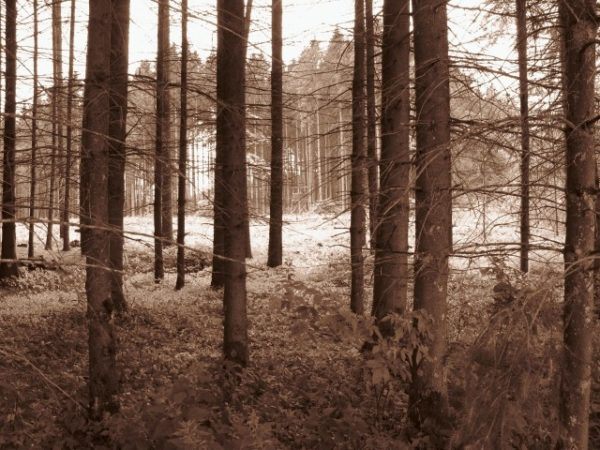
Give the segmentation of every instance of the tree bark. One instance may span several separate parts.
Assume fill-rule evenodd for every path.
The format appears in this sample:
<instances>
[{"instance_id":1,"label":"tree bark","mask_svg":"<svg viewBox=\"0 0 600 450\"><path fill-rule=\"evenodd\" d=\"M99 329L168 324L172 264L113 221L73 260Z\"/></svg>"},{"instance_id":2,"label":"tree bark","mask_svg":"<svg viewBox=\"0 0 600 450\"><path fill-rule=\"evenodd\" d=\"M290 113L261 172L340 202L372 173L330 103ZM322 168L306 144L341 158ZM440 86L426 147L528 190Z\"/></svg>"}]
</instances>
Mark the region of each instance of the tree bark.
<instances>
[{"instance_id":1,"label":"tree bark","mask_svg":"<svg viewBox=\"0 0 600 450\"><path fill-rule=\"evenodd\" d=\"M445 415L447 407L447 397L443 359L446 349L446 315L447 305L448 261L452 248L451 164L449 119L450 115L449 71L446 3L435 0L413 0L417 127L416 154L417 175L416 182L416 224L414 309L427 314L430 339L423 343L429 350L430 359L415 364L409 402L409 412L415 426L435 436L444 432L440 421Z\"/></svg>"},{"instance_id":2,"label":"tree bark","mask_svg":"<svg viewBox=\"0 0 600 450\"><path fill-rule=\"evenodd\" d=\"M82 132L82 151L89 167L94 169L88 171L90 224L88 235L89 239L86 254L86 291L88 304L89 352L89 399L90 417L95 420L101 420L105 413L115 413L119 407L117 395L119 390L119 377L116 364L116 338L113 326L113 306L110 287L108 223L108 178L109 150L108 137L110 114L110 98L111 8L111 0L96 0L89 3L88 45L84 99L84 112Z\"/></svg>"},{"instance_id":3,"label":"tree bark","mask_svg":"<svg viewBox=\"0 0 600 450\"><path fill-rule=\"evenodd\" d=\"M64 181L65 185L64 198L64 205L62 221L63 227L63 251L70 251L70 211L72 150L73 128L72 124L73 108L74 82L74 48L75 24L76 0L71 0L69 37L69 55L68 72L67 99L66 142L66 155Z\"/></svg>"},{"instance_id":4,"label":"tree bark","mask_svg":"<svg viewBox=\"0 0 600 450\"><path fill-rule=\"evenodd\" d=\"M410 22L409 0L385 0L383 13L382 76L381 158L378 225L376 231L373 312L383 330L381 319L392 313L403 313L406 307L408 283L408 249L410 170L410 88L409 84Z\"/></svg>"},{"instance_id":5,"label":"tree bark","mask_svg":"<svg viewBox=\"0 0 600 450\"><path fill-rule=\"evenodd\" d=\"M366 224L365 209L365 161L366 157L365 140L365 35L364 0L355 0L354 51L354 67L352 89L352 154L351 159L352 173L350 243L351 253L351 311L361 315L364 311L364 260L363 249L365 242L365 228Z\"/></svg>"},{"instance_id":6,"label":"tree bark","mask_svg":"<svg viewBox=\"0 0 600 450\"><path fill-rule=\"evenodd\" d=\"M271 83L271 120L272 124L271 143L271 172L270 195L270 221L268 258L267 265L272 268L282 265L282 233L283 211L283 83L282 44L282 0L272 0L272 60Z\"/></svg>"},{"instance_id":7,"label":"tree bark","mask_svg":"<svg viewBox=\"0 0 600 450\"><path fill-rule=\"evenodd\" d=\"M35 203L37 180L36 165L37 167L37 133L38 129L37 120L39 98L38 83L39 28L38 9L38 0L34 0L33 5L34 36L33 65L33 97L31 129L31 142L32 146L31 153L30 178L29 218L28 243L28 257L33 258L35 254L34 246L35 234Z\"/></svg>"},{"instance_id":8,"label":"tree bark","mask_svg":"<svg viewBox=\"0 0 600 450\"><path fill-rule=\"evenodd\" d=\"M529 189L530 141L529 119L528 84L527 25L526 0L516 0L517 40L519 75L520 105L521 137L521 195L520 228L521 245L520 250L520 268L523 273L527 273L529 269L529 258L528 254L529 250L530 227L529 212Z\"/></svg>"},{"instance_id":9,"label":"tree bark","mask_svg":"<svg viewBox=\"0 0 600 450\"><path fill-rule=\"evenodd\" d=\"M162 184L161 235L163 239L163 245L171 245L173 240L173 219L172 196L172 176L173 170L171 156L171 121L169 79L170 66L169 55L170 42L169 37L170 26L169 19L169 0L159 0L158 35L157 80L157 97L161 97L162 109L157 115L161 130L159 143L157 134L157 146L161 145L162 165Z\"/></svg>"},{"instance_id":10,"label":"tree bark","mask_svg":"<svg viewBox=\"0 0 600 450\"><path fill-rule=\"evenodd\" d=\"M245 194L245 62L244 58L245 46L243 37L244 27L244 0L219 0L218 18L217 71L217 145L223 158L223 185L227 187L224 197L223 207L224 221L224 254L225 258L224 301L225 318L224 325L224 354L227 359L244 366L249 362L246 302L246 277L245 260L246 252L245 235L245 204L247 200Z\"/></svg>"},{"instance_id":11,"label":"tree bark","mask_svg":"<svg viewBox=\"0 0 600 450\"><path fill-rule=\"evenodd\" d=\"M366 18L366 72L367 106L367 147L368 169L369 205L369 221L370 243L371 249L375 250L376 228L378 219L377 215L378 185L378 166L377 147L376 124L376 105L375 82L375 41L374 28L373 7L372 0L365 0Z\"/></svg>"},{"instance_id":12,"label":"tree bark","mask_svg":"<svg viewBox=\"0 0 600 450\"><path fill-rule=\"evenodd\" d=\"M594 155L594 122L589 120L595 115L595 92L597 20L595 2L590 0L560 0L559 13L563 42L563 97L565 112L566 161L567 168L566 191L565 286L564 321L564 360L561 379L559 416L561 424L560 437L562 448L574 448L584 450L588 447L592 351L593 307L593 270L594 231L596 226L595 207L595 183L596 163Z\"/></svg>"},{"instance_id":13,"label":"tree bark","mask_svg":"<svg viewBox=\"0 0 600 450\"><path fill-rule=\"evenodd\" d=\"M186 175L188 134L187 117L187 96L188 76L187 72L188 58L188 39L187 34L188 4L187 0L182 0L181 6L182 34L181 79L180 108L179 152L178 194L178 198L177 255L177 276L175 289L179 290L183 288L185 283L185 217L186 195Z\"/></svg>"},{"instance_id":14,"label":"tree bark","mask_svg":"<svg viewBox=\"0 0 600 450\"><path fill-rule=\"evenodd\" d=\"M128 54L129 32L130 0L112 0L111 48L110 75L110 112L109 135L109 166L108 181L110 240L111 291L113 303L116 311L121 313L127 310L127 306L123 290L123 252L124 240L123 233L125 190L126 138L128 99Z\"/></svg>"},{"instance_id":15,"label":"tree bark","mask_svg":"<svg viewBox=\"0 0 600 450\"><path fill-rule=\"evenodd\" d=\"M16 63L17 59L16 24L17 17L16 0L6 0L5 5L6 10L5 39L5 82L4 137L2 207L2 240L0 258L0 280L18 276L18 271L16 249L16 227L15 220L16 180L15 176L16 168L15 158L16 152Z\"/></svg>"}]
</instances>

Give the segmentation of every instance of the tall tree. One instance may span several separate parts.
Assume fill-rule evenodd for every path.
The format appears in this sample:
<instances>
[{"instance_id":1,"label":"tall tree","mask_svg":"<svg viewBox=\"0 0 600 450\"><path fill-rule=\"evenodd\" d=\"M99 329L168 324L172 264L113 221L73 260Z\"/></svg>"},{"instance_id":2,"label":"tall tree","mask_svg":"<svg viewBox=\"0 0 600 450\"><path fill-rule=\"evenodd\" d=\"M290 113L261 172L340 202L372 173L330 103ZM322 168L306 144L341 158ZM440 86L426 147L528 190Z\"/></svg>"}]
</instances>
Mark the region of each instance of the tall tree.
<instances>
[{"instance_id":1,"label":"tall tree","mask_svg":"<svg viewBox=\"0 0 600 450\"><path fill-rule=\"evenodd\" d=\"M437 0L413 0L416 104L416 163L417 167L416 190L416 225L414 307L416 311L423 311L431 321L428 325L430 341L424 343L429 350L429 358L415 362L409 405L412 420L418 428L428 427L440 433L442 427L436 422L443 417L447 401L443 360L446 347L446 322L448 270L448 261L452 247L451 165L450 140L450 105L447 16L446 3L441 3Z\"/></svg>"},{"instance_id":2,"label":"tall tree","mask_svg":"<svg viewBox=\"0 0 600 450\"><path fill-rule=\"evenodd\" d=\"M108 228L108 194L109 150L108 138L110 115L110 80L112 0L95 0L89 3L89 16L87 54L82 133L82 154L88 168L94 168L87 172L89 216L88 241L86 252L86 290L88 310L89 352L89 403L91 419L100 420L106 414L118 411L119 378L116 363L116 351L117 345L113 322L113 307L111 292Z\"/></svg>"},{"instance_id":3,"label":"tall tree","mask_svg":"<svg viewBox=\"0 0 600 450\"><path fill-rule=\"evenodd\" d=\"M66 151L64 181L64 192L62 224L63 228L62 234L63 240L63 251L70 251L70 215L71 187L72 151L73 127L72 123L73 111L74 79L74 50L75 24L76 0L71 0L69 34L69 56L68 65L67 100L66 141Z\"/></svg>"},{"instance_id":4,"label":"tall tree","mask_svg":"<svg viewBox=\"0 0 600 450\"><path fill-rule=\"evenodd\" d=\"M183 288L185 281L185 222L186 188L187 144L188 144L187 105L188 74L187 72L189 47L187 33L188 11L188 4L187 0L182 0L181 8L182 26L181 45L182 49L181 64L181 82L180 105L179 153L178 191L177 236L177 269L176 290Z\"/></svg>"},{"instance_id":5,"label":"tall tree","mask_svg":"<svg viewBox=\"0 0 600 450\"><path fill-rule=\"evenodd\" d=\"M282 0L272 0L272 59L271 82L271 170L270 193L270 220L268 258L267 265L271 267L276 267L282 264L282 233L283 211L283 75L282 52Z\"/></svg>"},{"instance_id":6,"label":"tall tree","mask_svg":"<svg viewBox=\"0 0 600 450\"><path fill-rule=\"evenodd\" d=\"M128 54L129 34L130 0L112 0L111 50L110 73L110 112L109 135L109 161L108 184L110 237L111 294L114 306L121 313L127 309L123 288L123 223L125 191L126 135L128 91Z\"/></svg>"},{"instance_id":7,"label":"tall tree","mask_svg":"<svg viewBox=\"0 0 600 450\"><path fill-rule=\"evenodd\" d=\"M39 96L38 83L38 65L39 43L39 37L38 0L34 0L33 5L33 18L34 26L33 37L34 41L33 60L33 98L31 128L31 143L32 147L31 152L30 177L29 219L28 242L28 258L34 257L35 219L35 203L37 180L36 165L37 167L37 133L38 129L37 120Z\"/></svg>"},{"instance_id":8,"label":"tall tree","mask_svg":"<svg viewBox=\"0 0 600 450\"><path fill-rule=\"evenodd\" d=\"M530 147L529 112L528 78L527 33L527 17L526 0L516 0L517 47L519 72L520 108L521 134L521 195L520 228L521 245L520 252L520 268L523 273L527 273L529 269L529 240L530 234L529 211L529 181Z\"/></svg>"},{"instance_id":9,"label":"tall tree","mask_svg":"<svg viewBox=\"0 0 600 450\"><path fill-rule=\"evenodd\" d=\"M226 358L242 365L246 365L249 358L246 301L246 276L245 259L246 253L245 232L245 192L245 81L244 4L243 0L219 0L218 5L217 76L217 153L221 152L223 166L222 171L223 185L227 187L223 201L224 227L224 308L225 312L224 329L224 353Z\"/></svg>"},{"instance_id":10,"label":"tall tree","mask_svg":"<svg viewBox=\"0 0 600 450\"><path fill-rule=\"evenodd\" d=\"M410 123L409 57L410 49L409 0L385 0L383 8L381 139L380 180L378 225L376 232L374 284L373 314L379 321L391 313L401 313L406 309L408 282L408 239L409 217L409 176L411 164L409 151Z\"/></svg>"},{"instance_id":11,"label":"tall tree","mask_svg":"<svg viewBox=\"0 0 600 450\"><path fill-rule=\"evenodd\" d=\"M164 202L170 202L170 177L167 173L170 155L169 147L170 127L170 108L168 86L169 18L169 0L159 0L158 23L158 39L156 87L156 140L155 163L154 222L155 230L155 278L157 282L164 278L163 256L162 251L164 242L168 237L168 224L171 220L171 211L167 211L170 207ZM169 191L168 195L164 191Z\"/></svg>"},{"instance_id":12,"label":"tall tree","mask_svg":"<svg viewBox=\"0 0 600 450\"><path fill-rule=\"evenodd\" d=\"M364 310L364 260L363 249L365 242L365 228L366 224L365 209L365 162L366 158L365 139L365 31L364 0L355 0L354 51L354 65L352 89L352 144L351 167L352 173L350 242L351 256L351 310L357 314L362 314Z\"/></svg>"},{"instance_id":13,"label":"tall tree","mask_svg":"<svg viewBox=\"0 0 600 450\"><path fill-rule=\"evenodd\" d=\"M16 66L17 56L16 25L17 19L16 0L6 0L5 5L6 22L5 27L5 84L4 135L3 170L2 201L2 240L0 258L0 279L5 279L19 275L16 260L16 227L15 220L16 180L15 176L16 166L15 160L16 150Z\"/></svg>"},{"instance_id":14,"label":"tall tree","mask_svg":"<svg viewBox=\"0 0 600 450\"><path fill-rule=\"evenodd\" d=\"M171 157L170 94L169 88L170 56L169 52L170 44L169 0L159 0L158 19L158 40L157 63L157 105L161 102L161 110L157 111L157 145L160 149L162 161L162 170L161 193L162 197L161 210L161 235L165 245L171 244L173 239L172 182L172 174L173 170Z\"/></svg>"},{"instance_id":15,"label":"tall tree","mask_svg":"<svg viewBox=\"0 0 600 450\"><path fill-rule=\"evenodd\" d=\"M368 169L369 207L369 228L371 245L371 249L375 249L376 229L377 220L378 178L377 140L376 131L376 105L375 82L375 40L373 10L373 4L372 0L365 0L366 32L366 72L367 106L367 147Z\"/></svg>"},{"instance_id":16,"label":"tall tree","mask_svg":"<svg viewBox=\"0 0 600 450\"><path fill-rule=\"evenodd\" d=\"M561 424L560 436L561 448L588 449L591 378L593 313L593 263L595 216L596 163L594 154L596 49L596 40L598 21L595 0L560 0L559 13L563 43L563 99L565 111L566 161L566 215L564 307L564 361L561 378L559 415Z\"/></svg>"},{"instance_id":17,"label":"tall tree","mask_svg":"<svg viewBox=\"0 0 600 450\"><path fill-rule=\"evenodd\" d=\"M48 250L52 249L53 242L54 210L57 179L57 160L62 154L62 146L63 142L62 137L62 30L62 3L57 1L52 1L52 47L53 75L52 98L52 142L50 172L49 200L47 232L45 249ZM63 228L61 223L59 228L61 237L62 237Z\"/></svg>"}]
</instances>

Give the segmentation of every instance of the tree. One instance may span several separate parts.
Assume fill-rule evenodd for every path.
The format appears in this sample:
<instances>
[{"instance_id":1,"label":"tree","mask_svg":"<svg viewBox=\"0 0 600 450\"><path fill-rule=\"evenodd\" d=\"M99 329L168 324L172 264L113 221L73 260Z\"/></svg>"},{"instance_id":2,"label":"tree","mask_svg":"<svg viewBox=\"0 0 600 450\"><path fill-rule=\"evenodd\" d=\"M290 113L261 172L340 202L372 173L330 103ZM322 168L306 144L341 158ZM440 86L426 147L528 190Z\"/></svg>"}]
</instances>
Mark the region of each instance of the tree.
<instances>
[{"instance_id":1,"label":"tree","mask_svg":"<svg viewBox=\"0 0 600 450\"><path fill-rule=\"evenodd\" d=\"M53 241L53 232L54 210L56 187L56 161L62 154L62 147L63 143L62 134L62 41L62 19L61 2L52 1L52 47L53 75L52 98L52 148L50 170L49 202L47 232L45 250L51 250ZM61 238L63 233L63 225L59 226Z\"/></svg>"},{"instance_id":2,"label":"tree","mask_svg":"<svg viewBox=\"0 0 600 450\"><path fill-rule=\"evenodd\" d=\"M372 0L365 0L366 34L366 81L367 103L367 145L369 204L369 226L371 249L375 249L377 214L378 172L377 149L376 122L375 68L375 40L373 10L373 5Z\"/></svg>"},{"instance_id":3,"label":"tree","mask_svg":"<svg viewBox=\"0 0 600 450\"><path fill-rule=\"evenodd\" d=\"M126 133L128 102L128 55L129 33L130 0L112 0L110 83L109 159L108 186L109 205L110 243L111 288L112 298L115 309L119 312L125 311L127 307L123 291L123 223L125 192Z\"/></svg>"},{"instance_id":4,"label":"tree","mask_svg":"<svg viewBox=\"0 0 600 450\"><path fill-rule=\"evenodd\" d=\"M521 198L520 221L521 249L520 247L520 265L522 273L527 273L529 269L529 259L528 255L529 249L530 226L529 221L529 195L530 183L529 179L530 149L528 76L527 37L527 19L526 0L516 0L517 45L519 72L520 108L521 132Z\"/></svg>"},{"instance_id":5,"label":"tree","mask_svg":"<svg viewBox=\"0 0 600 450\"><path fill-rule=\"evenodd\" d=\"M365 165L365 118L364 114L365 106L365 61L364 0L355 0L354 51L354 67L352 89L352 152L351 161L352 173L350 242L351 254L351 310L357 314L362 314L364 310L364 260L363 249L365 242Z\"/></svg>"},{"instance_id":6,"label":"tree","mask_svg":"<svg viewBox=\"0 0 600 450\"><path fill-rule=\"evenodd\" d=\"M179 147L178 199L178 212L177 217L178 221L177 230L177 269L176 290L183 288L185 281L185 216L186 194L186 176L188 133L187 120L187 99L188 77L187 73L189 45L188 46L187 27L188 5L187 0L182 0L181 9L182 30L181 77L180 112Z\"/></svg>"},{"instance_id":7,"label":"tree","mask_svg":"<svg viewBox=\"0 0 600 450\"><path fill-rule=\"evenodd\" d=\"M168 89L169 17L169 0L159 0L158 25L158 40L156 86L156 131L155 172L154 215L155 237L155 278L157 282L164 278L163 255L162 256L163 243L172 236L172 227L169 235L169 224L172 220L170 205L171 197L169 168L170 152L169 148L170 126L170 107Z\"/></svg>"},{"instance_id":8,"label":"tree","mask_svg":"<svg viewBox=\"0 0 600 450\"><path fill-rule=\"evenodd\" d=\"M381 139L380 180L378 224L376 231L375 253L373 314L379 321L391 313L401 313L406 309L408 282L408 247L410 171L411 163L409 150L410 120L409 53L410 53L409 0L385 0L383 12Z\"/></svg>"},{"instance_id":9,"label":"tree","mask_svg":"<svg viewBox=\"0 0 600 450\"><path fill-rule=\"evenodd\" d=\"M74 78L74 48L75 24L76 0L71 0L69 35L69 57L68 70L67 93L67 111L66 128L67 126L66 145L66 154L64 180L64 192L62 224L63 247L63 251L70 251L70 219L71 173L73 150L73 124L72 126L73 114Z\"/></svg>"},{"instance_id":10,"label":"tree","mask_svg":"<svg viewBox=\"0 0 600 450\"><path fill-rule=\"evenodd\" d=\"M6 85L4 119L3 183L2 190L2 240L0 258L0 280L18 276L18 271L16 249L16 227L15 220L16 182L15 175L16 165L15 161L16 149L16 65L17 57L16 24L17 17L16 0L7 0L5 3L6 7L5 44L5 80Z\"/></svg>"},{"instance_id":11,"label":"tree","mask_svg":"<svg viewBox=\"0 0 600 450\"><path fill-rule=\"evenodd\" d=\"M224 236L224 309L225 313L224 328L224 354L227 359L244 366L249 362L246 302L246 278L245 257L246 253L245 228L245 182L245 85L244 4L243 0L218 0L217 76L217 153L222 155L222 169L223 185L227 187L223 200Z\"/></svg>"},{"instance_id":12,"label":"tree","mask_svg":"<svg viewBox=\"0 0 600 450\"><path fill-rule=\"evenodd\" d=\"M282 44L282 0L272 0L272 60L271 83L271 171L270 194L270 218L269 239L268 260L267 265L272 268L282 265L282 233L283 211L283 83Z\"/></svg>"},{"instance_id":13,"label":"tree","mask_svg":"<svg viewBox=\"0 0 600 450\"><path fill-rule=\"evenodd\" d=\"M86 252L86 291L88 308L89 354L89 399L90 417L95 420L99 420L107 413L115 413L119 407L117 395L119 390L119 378L116 362L116 338L113 326L113 306L111 291L108 228L108 191L109 149L108 138L110 118L110 75L112 16L112 0L96 0L89 3L88 43L84 99L84 113L82 129L82 156L86 161L86 166L94 169L88 171L86 175L89 211L88 242Z\"/></svg>"},{"instance_id":14,"label":"tree","mask_svg":"<svg viewBox=\"0 0 600 450\"><path fill-rule=\"evenodd\" d=\"M563 44L563 100L565 112L566 162L566 216L564 306L564 361L561 380L559 413L561 425L560 438L562 448L588 449L591 378L593 314L593 264L595 216L596 163L594 153L594 130L596 51L596 37L598 24L596 12L596 2L589 0L560 0L559 13Z\"/></svg>"},{"instance_id":15,"label":"tree","mask_svg":"<svg viewBox=\"0 0 600 450\"><path fill-rule=\"evenodd\" d=\"M416 224L414 304L415 310L425 313L428 319L426 325L431 339L423 343L429 350L429 358L414 362L413 381L410 392L409 407L411 419L417 428L429 427L437 433L442 432L438 419L442 419L445 413L447 401L443 360L446 347L446 322L448 271L448 259L452 249L451 165L450 142L450 100L446 4L433 0L413 0L415 64L416 114Z\"/></svg>"},{"instance_id":16,"label":"tree","mask_svg":"<svg viewBox=\"0 0 600 450\"><path fill-rule=\"evenodd\" d=\"M39 96L38 83L38 65L39 43L38 1L34 0L33 5L33 19L34 25L33 36L34 40L33 59L33 97L31 128L31 143L30 182L29 215L28 244L28 258L34 258L35 214L35 202L37 179L36 169L37 161L37 133L38 129L37 120Z\"/></svg>"},{"instance_id":17,"label":"tree","mask_svg":"<svg viewBox=\"0 0 600 450\"><path fill-rule=\"evenodd\" d=\"M161 109L157 111L157 146L160 150L162 160L161 183L161 193L162 197L161 210L161 235L163 239L163 245L170 245L173 239L172 208L172 166L170 142L171 138L171 116L169 83L170 63L169 50L170 46L169 35L170 28L169 17L169 0L159 0L158 25L157 79L157 108L160 101Z\"/></svg>"}]
</instances>

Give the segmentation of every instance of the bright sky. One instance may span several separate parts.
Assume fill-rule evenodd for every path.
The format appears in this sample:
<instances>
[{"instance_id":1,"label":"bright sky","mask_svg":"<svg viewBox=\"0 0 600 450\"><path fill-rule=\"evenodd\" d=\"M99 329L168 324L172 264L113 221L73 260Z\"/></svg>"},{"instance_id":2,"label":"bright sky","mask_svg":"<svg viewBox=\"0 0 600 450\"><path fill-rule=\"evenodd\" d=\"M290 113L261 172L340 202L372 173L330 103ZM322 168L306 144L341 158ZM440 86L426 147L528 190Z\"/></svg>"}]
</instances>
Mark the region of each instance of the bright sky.
<instances>
[{"instance_id":1,"label":"bright sky","mask_svg":"<svg viewBox=\"0 0 600 450\"><path fill-rule=\"evenodd\" d=\"M290 61L298 56L311 39L327 42L336 26L349 35L353 25L353 0L284 0L284 61ZM470 51L491 53L500 58L511 57L514 46L510 41L512 33L492 45L485 37L489 31L476 15L455 7L475 7L482 3L478 0L452 0L449 9L450 41ZM156 53L157 4L155 0L131 0L130 59L132 72L141 60L154 60ZM191 47L205 57L216 44L216 0L189 0L190 13L189 34ZM19 89L19 98L26 102L30 100L32 69L31 58L33 46L32 0L20 0L18 37L20 46L18 56L20 63L19 74L26 83L21 82ZM250 38L251 52L262 51L268 58L270 51L270 0L254 0L253 20ZM42 86L49 86L51 78L51 28L49 7L40 7L40 72ZM76 71L81 74L84 70L85 54L87 35L87 14L88 0L77 0L76 55ZM171 42L180 45L180 9L178 0L171 0ZM70 0L63 0L63 30L64 74L67 75L68 35ZM380 12L382 0L374 0L375 13ZM39 0L39 4L43 6L47 0Z\"/></svg>"}]
</instances>

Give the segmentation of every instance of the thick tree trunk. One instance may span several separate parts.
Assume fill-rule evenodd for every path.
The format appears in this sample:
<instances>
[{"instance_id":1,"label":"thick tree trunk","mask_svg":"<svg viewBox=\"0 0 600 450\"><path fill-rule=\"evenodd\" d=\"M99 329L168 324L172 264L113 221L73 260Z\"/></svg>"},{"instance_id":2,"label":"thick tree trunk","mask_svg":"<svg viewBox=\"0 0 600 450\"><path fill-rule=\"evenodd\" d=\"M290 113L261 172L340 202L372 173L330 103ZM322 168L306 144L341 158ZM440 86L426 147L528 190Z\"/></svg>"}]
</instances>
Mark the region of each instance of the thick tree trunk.
<instances>
[{"instance_id":1,"label":"thick tree trunk","mask_svg":"<svg viewBox=\"0 0 600 450\"><path fill-rule=\"evenodd\" d=\"M37 180L37 134L38 128L37 121L39 92L38 89L38 65L39 41L38 0L34 0L33 5L34 36L33 67L33 97L31 129L31 142L32 146L31 153L30 176L29 220L28 247L28 257L33 258L35 254L34 248L35 234L35 203Z\"/></svg>"},{"instance_id":2,"label":"thick tree trunk","mask_svg":"<svg viewBox=\"0 0 600 450\"><path fill-rule=\"evenodd\" d=\"M566 158L567 174L566 185L565 293L564 317L564 361L561 381L559 414L561 425L560 439L562 448L574 448L584 450L588 447L592 351L593 307L593 269L594 232L596 224L595 209L595 184L596 163L594 155L594 130L595 100L596 48L597 19L595 2L588 0L560 0L559 11L563 41L563 95L565 110Z\"/></svg>"},{"instance_id":3,"label":"thick tree trunk","mask_svg":"<svg viewBox=\"0 0 600 450\"><path fill-rule=\"evenodd\" d=\"M370 243L371 249L375 249L376 227L378 219L377 215L378 183L378 166L377 147L376 124L376 105L375 82L375 41L374 28L373 7L372 0L365 0L366 30L366 72L367 106L367 147L368 169L369 205L369 221Z\"/></svg>"},{"instance_id":4,"label":"thick tree trunk","mask_svg":"<svg viewBox=\"0 0 600 450\"><path fill-rule=\"evenodd\" d=\"M450 141L450 106L447 19L446 4L437 0L413 0L417 127L416 228L414 306L415 310L425 312L430 320L427 325L430 332L430 341L422 343L428 347L430 358L415 365L409 403L410 416L416 427L437 436L445 430L440 422L446 414L447 398L443 360L446 350L446 324L448 269L448 261L452 248L451 164Z\"/></svg>"},{"instance_id":5,"label":"thick tree trunk","mask_svg":"<svg viewBox=\"0 0 600 450\"><path fill-rule=\"evenodd\" d=\"M268 259L267 264L270 268L282 265L282 233L283 211L283 93L282 40L282 0L272 0L272 60L271 83L271 120L272 124L271 143L271 172L270 195L270 221Z\"/></svg>"},{"instance_id":6,"label":"thick tree trunk","mask_svg":"<svg viewBox=\"0 0 600 450\"><path fill-rule=\"evenodd\" d=\"M111 0L95 0L89 4L88 44L82 140L82 151L89 167L94 167L88 173L90 222L88 247L86 251L86 290L88 305L87 315L89 331L89 399L90 415L92 419L100 420L105 413L115 413L119 406L117 396L119 389L119 378L116 363L116 338L113 326L113 306L110 287L108 223L108 178L109 150L108 139L110 107L109 101L110 83L111 21Z\"/></svg>"},{"instance_id":7,"label":"thick tree trunk","mask_svg":"<svg viewBox=\"0 0 600 450\"><path fill-rule=\"evenodd\" d=\"M62 221L63 227L63 251L70 251L70 225L71 179L73 126L72 127L73 107L74 85L74 48L75 24L76 0L71 0L69 37L69 52L68 75L67 98L67 114L66 127L67 125L65 170L64 179L65 186L64 195L64 205Z\"/></svg>"},{"instance_id":8,"label":"thick tree trunk","mask_svg":"<svg viewBox=\"0 0 600 450\"><path fill-rule=\"evenodd\" d=\"M110 237L111 290L114 307L119 312L124 312L127 308L123 290L123 247L124 243L123 230L125 191L126 135L128 88L128 57L130 0L112 0L113 7L112 14L110 84L109 160L108 183Z\"/></svg>"},{"instance_id":9,"label":"thick tree trunk","mask_svg":"<svg viewBox=\"0 0 600 450\"><path fill-rule=\"evenodd\" d=\"M385 0L383 13L382 80L381 157L378 226L376 232L373 313L382 326L381 319L392 313L402 313L406 309L408 282L408 252L410 155L409 141L410 135L410 108L409 63L410 43L409 14L409 0Z\"/></svg>"},{"instance_id":10,"label":"thick tree trunk","mask_svg":"<svg viewBox=\"0 0 600 450\"><path fill-rule=\"evenodd\" d=\"M161 97L162 110L157 113L158 121L156 126L161 128L159 143L158 139L159 133L157 133L157 146L161 145L162 165L162 185L161 192L162 196L161 211L161 235L163 239L163 245L171 245L173 240L173 219L172 196L172 178L173 168L171 156L171 139L169 75L170 68L169 53L170 44L169 35L170 28L169 15L169 0L159 0L158 27L157 85L157 97Z\"/></svg>"},{"instance_id":11,"label":"thick tree trunk","mask_svg":"<svg viewBox=\"0 0 600 450\"><path fill-rule=\"evenodd\" d=\"M350 242L351 255L351 310L357 314L362 314L364 310L364 261L363 248L365 244L366 219L365 214L365 167L366 154L365 147L365 35L364 0L355 0L354 53L354 68L352 88L352 150L351 163L352 169Z\"/></svg>"},{"instance_id":12,"label":"thick tree trunk","mask_svg":"<svg viewBox=\"0 0 600 450\"><path fill-rule=\"evenodd\" d=\"M529 212L529 181L530 145L528 87L527 26L526 0L516 0L517 38L518 63L519 67L520 107L521 133L521 195L520 228L521 245L520 254L520 268L523 273L527 273L529 269L529 239L530 235Z\"/></svg>"},{"instance_id":13,"label":"thick tree trunk","mask_svg":"<svg viewBox=\"0 0 600 450\"><path fill-rule=\"evenodd\" d=\"M182 20L182 45L181 68L180 118L179 145L178 205L177 245L177 276L175 289L178 290L184 287L185 281L185 217L186 195L186 184L187 180L186 176L188 135L187 116L187 94L188 76L187 72L188 58L188 47L187 27L188 5L187 0L182 0L181 6L182 10L181 14Z\"/></svg>"},{"instance_id":14,"label":"thick tree trunk","mask_svg":"<svg viewBox=\"0 0 600 450\"><path fill-rule=\"evenodd\" d=\"M224 301L225 318L224 325L224 352L227 359L245 366L249 358L246 307L246 279L245 258L246 254L245 207L246 198L245 193L245 63L244 58L245 48L243 36L244 28L244 0L219 0L218 15L217 74L217 145L222 156L223 167L222 171L223 183L227 188L223 204L225 240L224 253L225 258Z\"/></svg>"},{"instance_id":15,"label":"thick tree trunk","mask_svg":"<svg viewBox=\"0 0 600 450\"><path fill-rule=\"evenodd\" d=\"M15 220L16 180L15 176L16 170L15 158L16 150L16 63L17 59L16 26L17 13L16 8L16 0L6 0L5 4L6 10L5 39L5 81L6 85L5 92L4 138L2 202L2 240L0 258L0 280L18 276L18 267L16 263L16 227Z\"/></svg>"}]
</instances>

